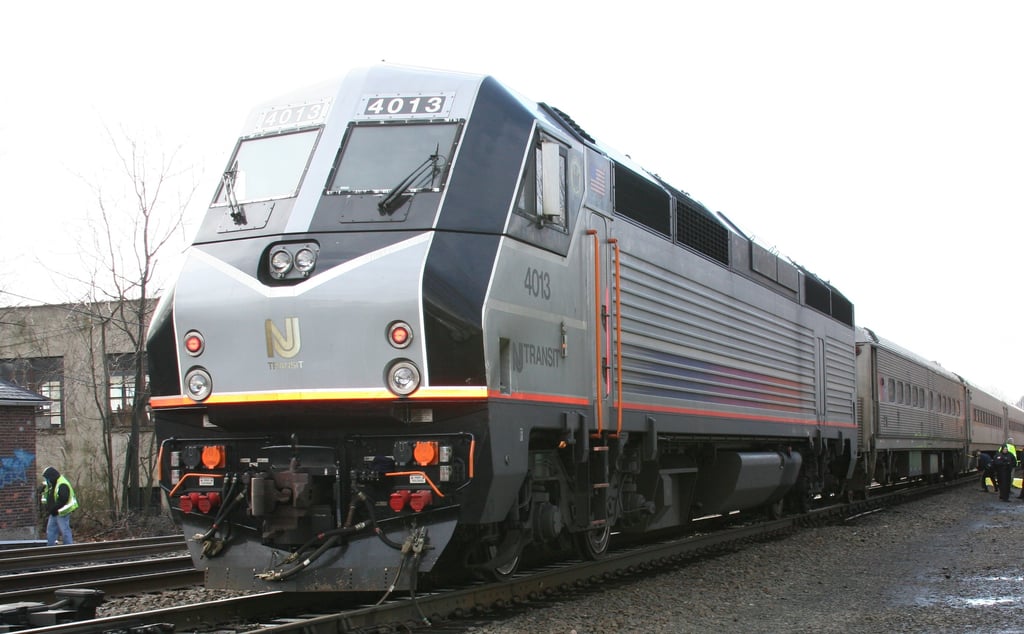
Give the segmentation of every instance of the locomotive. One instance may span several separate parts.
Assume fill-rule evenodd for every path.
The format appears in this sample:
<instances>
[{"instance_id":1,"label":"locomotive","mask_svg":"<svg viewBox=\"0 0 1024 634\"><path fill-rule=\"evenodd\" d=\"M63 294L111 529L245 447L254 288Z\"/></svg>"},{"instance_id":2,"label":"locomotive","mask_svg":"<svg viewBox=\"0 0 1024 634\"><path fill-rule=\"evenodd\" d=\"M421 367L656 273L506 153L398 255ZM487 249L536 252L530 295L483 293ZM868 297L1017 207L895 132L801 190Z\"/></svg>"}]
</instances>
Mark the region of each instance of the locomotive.
<instances>
[{"instance_id":1,"label":"locomotive","mask_svg":"<svg viewBox=\"0 0 1024 634\"><path fill-rule=\"evenodd\" d=\"M513 573L525 552L572 551L591 559L606 553L613 532L636 536L685 526L698 517L744 511L773 514L869 487L875 479L954 473L966 468L966 430L949 428L948 447L930 452L904 440L903 430L861 433L872 394L858 389L858 372L884 372L887 349L858 336L852 303L827 281L754 242L722 216L596 139L564 111L524 98L490 76L379 65L269 100L249 114L176 282L154 311L147 342L161 488L210 587L303 591L380 591L414 589L417 577L449 566L500 578ZM947 373L934 372L945 388L955 383Z\"/></svg>"}]
</instances>

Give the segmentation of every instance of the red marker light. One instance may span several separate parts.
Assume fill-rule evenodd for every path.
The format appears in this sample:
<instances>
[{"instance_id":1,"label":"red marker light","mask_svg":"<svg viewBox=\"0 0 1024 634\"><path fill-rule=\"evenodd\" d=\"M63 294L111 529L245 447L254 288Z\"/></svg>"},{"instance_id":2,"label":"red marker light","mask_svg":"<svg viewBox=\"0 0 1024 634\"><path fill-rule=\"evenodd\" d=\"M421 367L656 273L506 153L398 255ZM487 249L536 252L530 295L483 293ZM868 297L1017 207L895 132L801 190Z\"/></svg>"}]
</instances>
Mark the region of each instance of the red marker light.
<instances>
[{"instance_id":1,"label":"red marker light","mask_svg":"<svg viewBox=\"0 0 1024 634\"><path fill-rule=\"evenodd\" d=\"M401 327L397 327L391 332L392 337L392 341L397 345L403 345L408 339L408 331Z\"/></svg>"},{"instance_id":2,"label":"red marker light","mask_svg":"<svg viewBox=\"0 0 1024 634\"><path fill-rule=\"evenodd\" d=\"M392 346L399 348L405 348L411 342L412 336L411 326L403 322L393 322L388 329L388 339Z\"/></svg>"},{"instance_id":3,"label":"red marker light","mask_svg":"<svg viewBox=\"0 0 1024 634\"><path fill-rule=\"evenodd\" d=\"M194 356L200 355L203 351L205 343L202 335L196 331L191 331L185 335L184 344L185 348L189 355Z\"/></svg>"}]
</instances>

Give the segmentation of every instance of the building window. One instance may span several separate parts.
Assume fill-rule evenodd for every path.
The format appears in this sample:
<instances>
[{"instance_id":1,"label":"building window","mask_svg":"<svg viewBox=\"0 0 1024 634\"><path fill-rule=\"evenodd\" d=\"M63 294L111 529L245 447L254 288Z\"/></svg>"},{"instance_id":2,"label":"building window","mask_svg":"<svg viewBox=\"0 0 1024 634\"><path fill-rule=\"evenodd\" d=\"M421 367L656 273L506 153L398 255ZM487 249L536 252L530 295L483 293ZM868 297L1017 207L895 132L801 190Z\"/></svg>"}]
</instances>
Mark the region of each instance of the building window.
<instances>
[{"instance_id":1,"label":"building window","mask_svg":"<svg viewBox=\"0 0 1024 634\"><path fill-rule=\"evenodd\" d=\"M51 401L40 405L36 408L36 420L37 428L57 428L62 426L62 386L60 381L46 381L39 385L37 392Z\"/></svg>"},{"instance_id":2,"label":"building window","mask_svg":"<svg viewBox=\"0 0 1024 634\"><path fill-rule=\"evenodd\" d=\"M125 411L129 411L133 408L135 395L134 377L130 377L125 375L112 375L110 379L109 394L111 411L117 413Z\"/></svg>"},{"instance_id":3,"label":"building window","mask_svg":"<svg viewBox=\"0 0 1024 634\"><path fill-rule=\"evenodd\" d=\"M135 362L135 355L130 353L108 355L108 371L109 375L108 394L111 415L115 423L130 424L137 394L135 377L136 373ZM148 383L148 375L144 375L144 380Z\"/></svg>"},{"instance_id":4,"label":"building window","mask_svg":"<svg viewBox=\"0 0 1024 634\"><path fill-rule=\"evenodd\" d=\"M36 424L39 429L61 428L63 424L63 357L34 357L30 358L0 359L0 378L37 393L52 400L37 406Z\"/></svg>"}]
</instances>

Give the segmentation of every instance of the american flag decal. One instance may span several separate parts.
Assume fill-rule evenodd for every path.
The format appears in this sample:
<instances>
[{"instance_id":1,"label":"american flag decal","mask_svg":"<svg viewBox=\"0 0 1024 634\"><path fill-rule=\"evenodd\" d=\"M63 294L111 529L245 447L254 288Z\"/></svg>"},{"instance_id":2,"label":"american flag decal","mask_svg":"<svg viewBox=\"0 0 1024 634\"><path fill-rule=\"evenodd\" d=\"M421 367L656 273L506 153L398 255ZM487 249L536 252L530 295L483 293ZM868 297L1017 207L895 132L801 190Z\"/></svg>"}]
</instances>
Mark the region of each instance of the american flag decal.
<instances>
[{"instance_id":1,"label":"american flag decal","mask_svg":"<svg viewBox=\"0 0 1024 634\"><path fill-rule=\"evenodd\" d=\"M607 192L607 173L605 169L605 165L591 163L589 170L589 185L592 192L597 195L601 196L605 196Z\"/></svg>"}]
</instances>

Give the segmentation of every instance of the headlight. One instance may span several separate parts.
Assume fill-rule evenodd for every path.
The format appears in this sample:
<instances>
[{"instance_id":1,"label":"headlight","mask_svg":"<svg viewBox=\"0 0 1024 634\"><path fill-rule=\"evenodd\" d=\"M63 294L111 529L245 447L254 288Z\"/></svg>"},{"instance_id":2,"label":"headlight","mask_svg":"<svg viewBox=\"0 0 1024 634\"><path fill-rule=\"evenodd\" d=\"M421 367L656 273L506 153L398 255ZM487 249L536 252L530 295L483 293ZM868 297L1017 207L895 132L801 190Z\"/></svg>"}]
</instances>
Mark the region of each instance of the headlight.
<instances>
[{"instance_id":1,"label":"headlight","mask_svg":"<svg viewBox=\"0 0 1024 634\"><path fill-rule=\"evenodd\" d=\"M314 267L316 263L316 254L311 248L303 248L296 252L294 261L296 269L304 274L308 274Z\"/></svg>"},{"instance_id":2,"label":"headlight","mask_svg":"<svg viewBox=\"0 0 1024 634\"><path fill-rule=\"evenodd\" d=\"M209 397L212 391L212 377L204 368L192 368L185 376L184 381L187 395L192 399L198 402L204 400Z\"/></svg>"},{"instance_id":3,"label":"headlight","mask_svg":"<svg viewBox=\"0 0 1024 634\"><path fill-rule=\"evenodd\" d=\"M266 264L267 272L272 279L283 281L299 282L311 276L317 263L320 248L316 241L308 241L304 242L291 242L274 244L269 247L269 256Z\"/></svg>"},{"instance_id":4,"label":"headlight","mask_svg":"<svg viewBox=\"0 0 1024 634\"><path fill-rule=\"evenodd\" d=\"M283 277L291 269L293 260L291 254L283 248L279 248L272 252L270 259L270 266L272 275L279 277Z\"/></svg>"},{"instance_id":5,"label":"headlight","mask_svg":"<svg viewBox=\"0 0 1024 634\"><path fill-rule=\"evenodd\" d=\"M420 384L421 377L418 368L410 361L402 360L391 365L387 372L387 383L390 390L397 395L402 396L406 396L417 390Z\"/></svg>"}]
</instances>

